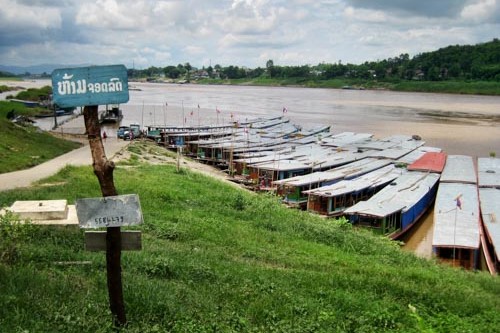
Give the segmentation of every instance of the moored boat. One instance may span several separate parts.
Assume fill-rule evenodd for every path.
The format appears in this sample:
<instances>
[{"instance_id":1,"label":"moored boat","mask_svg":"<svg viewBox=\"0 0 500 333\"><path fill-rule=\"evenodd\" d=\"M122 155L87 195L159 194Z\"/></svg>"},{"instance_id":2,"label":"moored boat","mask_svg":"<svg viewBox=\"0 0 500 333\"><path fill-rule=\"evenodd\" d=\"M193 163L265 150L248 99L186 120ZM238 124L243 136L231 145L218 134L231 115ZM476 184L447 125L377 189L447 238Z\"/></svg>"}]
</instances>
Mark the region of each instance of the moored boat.
<instances>
[{"instance_id":1,"label":"moored boat","mask_svg":"<svg viewBox=\"0 0 500 333\"><path fill-rule=\"evenodd\" d=\"M123 118L122 110L120 109L118 105L113 105L109 110L107 105L106 107L106 111L102 112L99 119L101 123L119 123Z\"/></svg>"},{"instance_id":2,"label":"moored boat","mask_svg":"<svg viewBox=\"0 0 500 333\"><path fill-rule=\"evenodd\" d=\"M338 216L342 214L344 210L363 200L367 200L392 181L406 172L406 168L398 168L391 164L353 179L346 179L331 185L321 187L302 192L308 196L308 200L307 209L308 211L328 216Z\"/></svg>"},{"instance_id":3,"label":"moored boat","mask_svg":"<svg viewBox=\"0 0 500 333\"><path fill-rule=\"evenodd\" d=\"M410 229L434 202L439 178L439 174L415 171L411 171L404 174L397 178L373 196L368 201L361 201L344 211L344 215L346 215L351 223L369 228L377 232L388 236L394 240Z\"/></svg>"},{"instance_id":4,"label":"moored boat","mask_svg":"<svg viewBox=\"0 0 500 333\"><path fill-rule=\"evenodd\" d=\"M479 252L480 244L480 221L478 193L476 184L458 183L440 183L438 191L434 211L434 228L432 244L433 251L440 260L451 264L454 266L461 266L470 269L474 269L478 267Z\"/></svg>"},{"instance_id":5,"label":"moored boat","mask_svg":"<svg viewBox=\"0 0 500 333\"><path fill-rule=\"evenodd\" d=\"M480 188L479 191L481 214L484 232L482 239L483 252L485 256L486 264L491 274L498 274L500 271L500 207L500 189L496 188Z\"/></svg>"}]
</instances>

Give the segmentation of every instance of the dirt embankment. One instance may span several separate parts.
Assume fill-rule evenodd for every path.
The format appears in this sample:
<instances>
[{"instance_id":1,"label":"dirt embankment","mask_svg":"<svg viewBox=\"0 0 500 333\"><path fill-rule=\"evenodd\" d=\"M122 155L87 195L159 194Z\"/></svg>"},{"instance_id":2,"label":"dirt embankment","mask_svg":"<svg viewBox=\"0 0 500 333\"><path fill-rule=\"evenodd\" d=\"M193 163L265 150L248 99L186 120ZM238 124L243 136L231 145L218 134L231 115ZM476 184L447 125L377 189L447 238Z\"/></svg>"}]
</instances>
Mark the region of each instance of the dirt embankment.
<instances>
[{"instance_id":1,"label":"dirt embankment","mask_svg":"<svg viewBox=\"0 0 500 333\"><path fill-rule=\"evenodd\" d=\"M176 153L165 149L148 140L137 140L130 143L127 148L121 150L115 154L113 160L116 162L124 162L136 159L140 162L151 164L163 164L178 165L182 168L186 168L220 180L237 187L243 189L243 188L229 178L228 174L219 169L206 164L200 163L184 156L178 157Z\"/></svg>"}]
</instances>

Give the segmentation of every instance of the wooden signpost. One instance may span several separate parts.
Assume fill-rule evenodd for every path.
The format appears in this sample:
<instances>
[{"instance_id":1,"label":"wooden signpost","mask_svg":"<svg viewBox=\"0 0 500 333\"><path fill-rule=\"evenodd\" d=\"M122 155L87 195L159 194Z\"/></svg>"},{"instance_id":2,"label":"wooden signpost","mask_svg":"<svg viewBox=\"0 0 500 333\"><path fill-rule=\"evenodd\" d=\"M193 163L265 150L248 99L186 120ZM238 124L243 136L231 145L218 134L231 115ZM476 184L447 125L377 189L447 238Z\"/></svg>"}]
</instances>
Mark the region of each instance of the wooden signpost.
<instances>
[{"instance_id":1,"label":"wooden signpost","mask_svg":"<svg viewBox=\"0 0 500 333\"><path fill-rule=\"evenodd\" d=\"M94 172L98 179L103 197L118 196L113 179L114 162L108 160L105 154L98 116L98 105L127 103L129 99L127 69L122 65L113 65L111 66L97 66L78 68L55 69L52 74L53 102L61 107L73 107L84 106L84 120L92 156ZM106 248L107 280L110 308L115 326L123 326L127 323L124 305L121 272L121 254L122 244L120 224L111 224L106 230Z\"/></svg>"}]
</instances>

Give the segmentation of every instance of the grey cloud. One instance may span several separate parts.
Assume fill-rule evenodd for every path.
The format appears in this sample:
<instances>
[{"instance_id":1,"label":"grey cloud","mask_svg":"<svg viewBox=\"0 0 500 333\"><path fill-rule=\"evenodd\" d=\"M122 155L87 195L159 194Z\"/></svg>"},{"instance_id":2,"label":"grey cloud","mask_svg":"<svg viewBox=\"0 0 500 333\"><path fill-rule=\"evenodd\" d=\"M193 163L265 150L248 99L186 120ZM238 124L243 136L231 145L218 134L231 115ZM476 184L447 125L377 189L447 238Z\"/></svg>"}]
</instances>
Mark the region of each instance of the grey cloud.
<instances>
[{"instance_id":1,"label":"grey cloud","mask_svg":"<svg viewBox=\"0 0 500 333\"><path fill-rule=\"evenodd\" d=\"M384 11L395 12L405 15L412 15L432 17L455 17L459 15L464 6L471 1L465 0L376 0L378 1L370 0L346 0L346 2L354 7L358 7L368 9L372 9Z\"/></svg>"}]
</instances>

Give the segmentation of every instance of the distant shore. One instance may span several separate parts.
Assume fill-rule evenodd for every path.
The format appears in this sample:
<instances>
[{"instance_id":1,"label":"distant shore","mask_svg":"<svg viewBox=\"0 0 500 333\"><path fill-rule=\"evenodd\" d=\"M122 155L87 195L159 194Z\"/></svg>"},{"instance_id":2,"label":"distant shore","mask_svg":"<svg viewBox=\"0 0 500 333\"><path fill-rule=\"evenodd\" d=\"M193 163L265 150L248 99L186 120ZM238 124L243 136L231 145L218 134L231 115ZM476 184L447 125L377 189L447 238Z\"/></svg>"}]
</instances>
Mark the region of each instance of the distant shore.
<instances>
[{"instance_id":1,"label":"distant shore","mask_svg":"<svg viewBox=\"0 0 500 333\"><path fill-rule=\"evenodd\" d=\"M384 90L408 92L458 94L500 96L500 82L492 81L411 81L404 80L398 81L388 81L366 80L339 78L340 79L320 80L295 78L285 79L259 78L251 79L200 79L191 81L166 79L158 78L154 80L150 80L134 78L129 78L129 82L144 82L174 84L228 85L253 86L291 87L312 88L366 90ZM47 82L47 85L51 85L50 79L25 80L17 80L10 78L0 78L0 86L5 86L15 88L25 87L26 88L40 87L40 82ZM1 95L7 93L0 90Z\"/></svg>"},{"instance_id":2,"label":"distant shore","mask_svg":"<svg viewBox=\"0 0 500 333\"><path fill-rule=\"evenodd\" d=\"M159 79L148 82L156 83L223 85L260 86L285 87L316 88L358 90L385 90L406 92L460 94L500 96L500 82L492 81L408 81L404 80L398 81L384 81L370 80L348 79L344 78L340 79L320 80L295 78L286 79L256 78L251 80L246 79L202 79L190 81L182 80ZM147 82L146 79L130 79L129 77L130 82Z\"/></svg>"}]
</instances>

